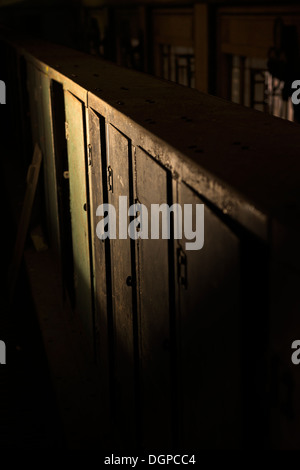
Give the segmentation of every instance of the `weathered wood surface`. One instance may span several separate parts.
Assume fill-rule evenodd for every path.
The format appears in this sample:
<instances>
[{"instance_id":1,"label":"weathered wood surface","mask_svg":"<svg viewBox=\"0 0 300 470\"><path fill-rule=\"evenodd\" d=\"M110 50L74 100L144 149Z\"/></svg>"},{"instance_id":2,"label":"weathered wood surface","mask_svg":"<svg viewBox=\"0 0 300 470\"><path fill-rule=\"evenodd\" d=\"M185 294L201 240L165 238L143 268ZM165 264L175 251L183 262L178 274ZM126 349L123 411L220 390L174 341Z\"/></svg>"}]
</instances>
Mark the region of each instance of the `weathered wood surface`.
<instances>
[{"instance_id":1,"label":"weathered wood surface","mask_svg":"<svg viewBox=\"0 0 300 470\"><path fill-rule=\"evenodd\" d=\"M65 88L76 91L76 96L86 98L91 107L115 123L122 132L169 168L200 194L204 195L226 214L263 238L267 239L268 220L274 218L285 219L285 207L292 205L299 211L300 197L297 178L300 143L298 137L298 125L248 109L208 95L133 71L122 69L110 63L61 47L48 44L38 45L33 42L19 41L20 51L35 65L51 77L63 83Z\"/></svg>"}]
</instances>

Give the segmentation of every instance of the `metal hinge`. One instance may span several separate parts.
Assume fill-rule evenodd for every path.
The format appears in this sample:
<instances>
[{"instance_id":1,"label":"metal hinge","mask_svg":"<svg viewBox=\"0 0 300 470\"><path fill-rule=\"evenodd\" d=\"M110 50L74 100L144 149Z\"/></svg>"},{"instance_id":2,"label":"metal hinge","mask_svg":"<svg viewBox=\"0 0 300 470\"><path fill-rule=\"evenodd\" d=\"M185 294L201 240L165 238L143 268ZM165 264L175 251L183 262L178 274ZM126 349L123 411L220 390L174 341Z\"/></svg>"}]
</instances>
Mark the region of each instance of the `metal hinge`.
<instances>
[{"instance_id":1,"label":"metal hinge","mask_svg":"<svg viewBox=\"0 0 300 470\"><path fill-rule=\"evenodd\" d=\"M88 146L88 166L92 166L92 146L90 143Z\"/></svg>"},{"instance_id":2,"label":"metal hinge","mask_svg":"<svg viewBox=\"0 0 300 470\"><path fill-rule=\"evenodd\" d=\"M178 273L178 280L179 284L183 286L186 290L187 286L187 258L186 254L180 246L177 250L177 261L178 267L177 265Z\"/></svg>"},{"instance_id":3,"label":"metal hinge","mask_svg":"<svg viewBox=\"0 0 300 470\"><path fill-rule=\"evenodd\" d=\"M65 137L68 142L69 139L69 126L67 122L65 122Z\"/></svg>"},{"instance_id":4,"label":"metal hinge","mask_svg":"<svg viewBox=\"0 0 300 470\"><path fill-rule=\"evenodd\" d=\"M107 171L107 181L108 191L113 191L113 171L111 167L112 166L108 166Z\"/></svg>"}]
</instances>

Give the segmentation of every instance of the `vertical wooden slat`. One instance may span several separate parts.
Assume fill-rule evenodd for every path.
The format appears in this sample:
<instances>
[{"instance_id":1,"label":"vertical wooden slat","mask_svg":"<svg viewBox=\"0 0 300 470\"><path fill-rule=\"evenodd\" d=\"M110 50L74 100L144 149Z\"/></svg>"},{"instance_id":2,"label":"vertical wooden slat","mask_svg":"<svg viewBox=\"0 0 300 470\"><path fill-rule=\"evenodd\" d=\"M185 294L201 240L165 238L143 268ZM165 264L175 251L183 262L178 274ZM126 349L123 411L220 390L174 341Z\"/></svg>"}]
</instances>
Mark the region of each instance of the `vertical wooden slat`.
<instances>
[{"instance_id":1,"label":"vertical wooden slat","mask_svg":"<svg viewBox=\"0 0 300 470\"><path fill-rule=\"evenodd\" d=\"M96 354L101 380L101 390L102 394L101 398L104 420L103 427L109 434L110 428L110 409L111 405L110 394L110 359L109 354L111 338L109 332L109 316L111 313L109 309L109 302L107 297L108 285L111 279L107 279L107 265L109 262L106 251L106 242L101 241L96 234L96 227L99 220L96 216L96 211L98 206L104 203L104 191L103 184L105 175L103 174L106 161L105 120L95 113L92 109L88 108L88 128L89 162L90 200L91 218L91 238L93 249L93 274L95 305L95 328Z\"/></svg>"},{"instance_id":2,"label":"vertical wooden slat","mask_svg":"<svg viewBox=\"0 0 300 470\"><path fill-rule=\"evenodd\" d=\"M133 309L132 298L132 288L131 246L130 239L120 239L117 233L117 238L111 240L112 301L113 305L114 351L115 393L116 406L115 410L116 428L116 438L120 447L133 446L135 441L135 424L134 367ZM129 184L130 160L130 144L127 138L112 126L108 125L108 164L112 170L112 189L108 194L109 203L114 206L118 216L119 196L127 196L127 210L129 205L130 188Z\"/></svg>"},{"instance_id":3,"label":"vertical wooden slat","mask_svg":"<svg viewBox=\"0 0 300 470\"><path fill-rule=\"evenodd\" d=\"M65 112L64 93L63 86L52 79L51 84L51 107L54 147L54 159L57 193L57 201L59 224L60 263L62 279L62 287L63 295L68 297L72 306L74 306L75 299L74 284L73 253L71 223L70 200L70 190L69 179L64 177L68 171L68 159L67 142L65 134Z\"/></svg>"},{"instance_id":4,"label":"vertical wooden slat","mask_svg":"<svg viewBox=\"0 0 300 470\"><path fill-rule=\"evenodd\" d=\"M90 264L89 231L87 209L88 202L87 197L86 176L85 129L84 108L83 103L69 92L65 90L65 103L66 117L68 140L67 139L68 149L69 175L70 181L70 199L73 251L75 291L75 306L81 320L88 339L89 345L93 345L93 320L92 316Z\"/></svg>"},{"instance_id":5,"label":"vertical wooden slat","mask_svg":"<svg viewBox=\"0 0 300 470\"><path fill-rule=\"evenodd\" d=\"M139 239L137 243L138 247L139 276L139 336L141 392L141 398L143 433L143 441L146 448L170 448L172 440L171 429L172 421L171 417L170 362L170 332L168 240L150 238L151 222L151 204L167 204L167 171L154 161L143 150L136 148L136 176L137 198L138 202L146 206L148 210L149 228L148 233L149 239Z\"/></svg>"}]
</instances>

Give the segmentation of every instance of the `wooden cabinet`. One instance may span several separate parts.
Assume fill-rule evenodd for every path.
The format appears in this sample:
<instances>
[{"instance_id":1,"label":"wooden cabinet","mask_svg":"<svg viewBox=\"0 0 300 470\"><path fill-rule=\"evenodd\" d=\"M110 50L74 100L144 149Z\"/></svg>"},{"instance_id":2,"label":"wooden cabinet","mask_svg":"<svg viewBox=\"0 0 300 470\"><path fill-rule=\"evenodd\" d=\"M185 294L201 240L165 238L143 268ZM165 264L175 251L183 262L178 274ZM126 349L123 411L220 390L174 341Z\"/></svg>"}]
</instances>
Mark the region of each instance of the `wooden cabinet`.
<instances>
[{"instance_id":1,"label":"wooden cabinet","mask_svg":"<svg viewBox=\"0 0 300 470\"><path fill-rule=\"evenodd\" d=\"M62 266L64 292L70 280L72 271L66 274L65 248L71 248L75 297L71 320L79 319L101 380L99 399L103 412L98 432L106 430L113 449L159 450L172 448L181 450L277 448L297 447L299 440L297 391L299 387L296 368L290 363L291 345L297 337L299 328L297 291L299 260L299 157L300 147L298 126L188 88L56 46L43 46L25 42L14 46L27 65L33 136L41 145L45 160L45 200L53 202L46 217L60 248L50 245ZM153 204L204 206L204 245L197 250L187 250L188 233L176 239L172 227L170 237L129 238L126 225L120 228L120 203L126 212L134 203L150 210ZM103 204L110 204L116 209L117 235L100 240L97 231L100 215L97 208ZM69 191L61 198L62 174L68 178ZM64 228L68 199L70 231ZM133 215L127 214L128 225Z\"/></svg>"}]
</instances>

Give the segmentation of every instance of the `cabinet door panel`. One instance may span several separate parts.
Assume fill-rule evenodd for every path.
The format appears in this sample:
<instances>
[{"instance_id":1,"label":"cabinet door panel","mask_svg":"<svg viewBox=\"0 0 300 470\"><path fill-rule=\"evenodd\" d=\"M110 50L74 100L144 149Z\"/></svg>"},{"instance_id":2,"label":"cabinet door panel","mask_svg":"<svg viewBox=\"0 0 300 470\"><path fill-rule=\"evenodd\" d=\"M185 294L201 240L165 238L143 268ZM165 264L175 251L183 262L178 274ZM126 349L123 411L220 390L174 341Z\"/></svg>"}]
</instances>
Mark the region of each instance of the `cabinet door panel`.
<instances>
[{"instance_id":1,"label":"cabinet door panel","mask_svg":"<svg viewBox=\"0 0 300 470\"><path fill-rule=\"evenodd\" d=\"M170 383L171 379L170 350L170 319L169 296L169 256L168 251L169 241L165 239L150 239L151 204L167 204L167 171L157 163L141 149L136 149L136 175L137 197L139 202L147 207L148 213L148 239L139 239L137 244L139 269L139 339L140 361L141 396L143 431L144 444L149 448L168 448L171 444L171 396Z\"/></svg>"},{"instance_id":2,"label":"cabinet door panel","mask_svg":"<svg viewBox=\"0 0 300 470\"><path fill-rule=\"evenodd\" d=\"M74 272L75 298L75 308L80 318L86 334L89 344L93 346L93 325L91 283L90 258L89 238L87 187L85 128L84 104L69 92L65 91L65 108L66 114L68 158L70 189L70 201L72 233Z\"/></svg>"},{"instance_id":3,"label":"cabinet door panel","mask_svg":"<svg viewBox=\"0 0 300 470\"><path fill-rule=\"evenodd\" d=\"M239 241L224 224L205 205L204 210L204 247L197 251L185 250L186 238L179 243L185 254L186 286L178 284L180 304L180 310L178 327L179 341L181 420L181 445L186 448L238 448L241 431L241 358L239 304ZM195 218L195 204L202 204L200 198L183 184L179 184L179 204L193 204Z\"/></svg>"},{"instance_id":4,"label":"cabinet door panel","mask_svg":"<svg viewBox=\"0 0 300 470\"><path fill-rule=\"evenodd\" d=\"M130 281L132 277L131 256L131 245L130 238L120 239L117 232L117 238L110 240L111 258L112 291L114 346L115 399L116 403L115 412L115 418L117 434L116 438L120 447L132 446L135 441L135 380L134 370L135 366L134 355L132 286ZM109 124L108 129L108 166L111 170L111 180L112 186L108 194L109 203L113 205L116 211L118 221L119 196L127 196L127 210L128 212L130 189L129 185L130 175L130 162L131 154L130 143L126 137Z\"/></svg>"}]
</instances>

